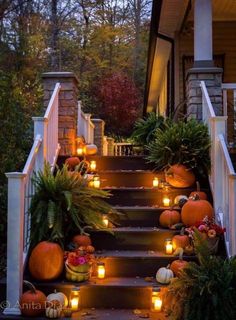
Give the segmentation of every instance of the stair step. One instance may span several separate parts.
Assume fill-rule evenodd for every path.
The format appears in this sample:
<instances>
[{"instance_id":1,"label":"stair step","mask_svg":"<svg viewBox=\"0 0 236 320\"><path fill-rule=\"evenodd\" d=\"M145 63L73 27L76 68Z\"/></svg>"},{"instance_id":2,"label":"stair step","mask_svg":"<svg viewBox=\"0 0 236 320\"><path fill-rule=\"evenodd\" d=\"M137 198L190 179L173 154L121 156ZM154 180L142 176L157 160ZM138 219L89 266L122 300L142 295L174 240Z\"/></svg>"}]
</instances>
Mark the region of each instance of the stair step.
<instances>
[{"instance_id":1,"label":"stair step","mask_svg":"<svg viewBox=\"0 0 236 320\"><path fill-rule=\"evenodd\" d=\"M131 188L123 187L118 188L112 187L114 188L108 187L110 188L103 188L103 190L111 191L112 195L107 201L114 206L162 206L163 197L167 194L171 201L172 205L175 197L180 194L189 196L190 193L196 189L190 188L185 188L179 189L175 188L171 188L167 191L160 189L151 188L137 187L129 187Z\"/></svg>"},{"instance_id":2,"label":"stair step","mask_svg":"<svg viewBox=\"0 0 236 320\"><path fill-rule=\"evenodd\" d=\"M86 158L90 161L91 160L95 160L97 164L97 169L98 171L105 170L152 170L154 166L152 165L154 164L147 163L147 160L142 156L94 156L90 156Z\"/></svg>"},{"instance_id":3,"label":"stair step","mask_svg":"<svg viewBox=\"0 0 236 320\"><path fill-rule=\"evenodd\" d=\"M160 179L164 180L164 174L163 172L153 173L152 171L146 170L109 170L104 171L99 171L99 173L101 181L101 187L110 187L108 186L117 187L136 187L141 186L145 187L152 188L153 179L154 177L158 177Z\"/></svg>"},{"instance_id":4,"label":"stair step","mask_svg":"<svg viewBox=\"0 0 236 320\"><path fill-rule=\"evenodd\" d=\"M60 319L70 319L74 320L81 319L85 319L108 320L129 320L127 319L133 320L138 319L136 315L134 314L134 310L132 309L101 309L88 308L80 310L72 315L71 318L66 318L64 317ZM167 319L164 314L165 313L158 313L152 312L148 309L142 309L141 311L138 307L139 312L140 311L140 315L149 315L148 319L151 320L165 320ZM12 320L23 319L23 317L19 316L7 316L0 313L0 319ZM48 320L48 318L44 317L37 317L37 320Z\"/></svg>"},{"instance_id":5,"label":"stair step","mask_svg":"<svg viewBox=\"0 0 236 320\"><path fill-rule=\"evenodd\" d=\"M96 252L95 256L100 260L98 261L104 262L106 266L106 275L109 277L155 277L157 270L161 267L166 266L174 260L178 259L178 257L171 255L167 255L161 251L131 251L125 250L117 251L102 250L104 251ZM191 261L196 260L196 256L184 256L184 260Z\"/></svg>"},{"instance_id":6,"label":"stair step","mask_svg":"<svg viewBox=\"0 0 236 320\"><path fill-rule=\"evenodd\" d=\"M146 206L114 206L114 207L118 212L122 213L119 220L119 225L123 227L130 227L128 226L136 227L140 226L145 227L153 227L158 226L159 218L160 214L165 210L166 210L166 207L162 207L152 206L154 207ZM180 211L180 208L175 207L177 208L174 209Z\"/></svg>"},{"instance_id":7,"label":"stair step","mask_svg":"<svg viewBox=\"0 0 236 320\"><path fill-rule=\"evenodd\" d=\"M172 237L180 232L175 230L157 228L149 227L119 227L111 230L113 234L107 232L101 231L93 231L90 233L92 242L97 250L155 250L164 251L164 246L165 240Z\"/></svg>"}]
</instances>

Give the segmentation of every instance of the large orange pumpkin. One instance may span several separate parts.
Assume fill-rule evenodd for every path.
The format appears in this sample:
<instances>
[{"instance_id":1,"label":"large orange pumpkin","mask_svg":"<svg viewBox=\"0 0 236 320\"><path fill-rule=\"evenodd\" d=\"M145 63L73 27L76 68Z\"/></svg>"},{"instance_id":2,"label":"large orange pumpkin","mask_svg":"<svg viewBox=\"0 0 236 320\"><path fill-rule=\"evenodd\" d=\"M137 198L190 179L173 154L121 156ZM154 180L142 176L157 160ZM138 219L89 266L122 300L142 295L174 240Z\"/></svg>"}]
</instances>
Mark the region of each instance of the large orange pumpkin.
<instances>
[{"instance_id":1,"label":"large orange pumpkin","mask_svg":"<svg viewBox=\"0 0 236 320\"><path fill-rule=\"evenodd\" d=\"M189 197L194 197L192 196L198 195L201 200L207 200L207 194L205 192L201 191L200 186L200 184L197 180L196 184L197 186L197 190L192 192L191 192Z\"/></svg>"},{"instance_id":2,"label":"large orange pumpkin","mask_svg":"<svg viewBox=\"0 0 236 320\"><path fill-rule=\"evenodd\" d=\"M183 260L183 250L182 250L179 256L179 259L177 260L175 260L171 263L170 268L176 277L180 277L179 276L184 268L188 265L188 262Z\"/></svg>"},{"instance_id":3,"label":"large orange pumpkin","mask_svg":"<svg viewBox=\"0 0 236 320\"><path fill-rule=\"evenodd\" d=\"M159 218L159 222L162 227L170 227L175 224L179 223L181 219L180 213L176 210L170 209L166 210L164 210L161 214Z\"/></svg>"},{"instance_id":4,"label":"large orange pumpkin","mask_svg":"<svg viewBox=\"0 0 236 320\"><path fill-rule=\"evenodd\" d=\"M182 222L187 226L192 226L197 222L203 220L207 215L208 219L213 217L213 208L211 204L206 200L200 200L198 196L197 195L193 197L192 197L186 202L182 208L181 214Z\"/></svg>"},{"instance_id":5,"label":"large orange pumpkin","mask_svg":"<svg viewBox=\"0 0 236 320\"><path fill-rule=\"evenodd\" d=\"M178 188L185 188L189 187L193 185L195 181L195 176L192 171L185 166L180 164L175 164L177 165L172 165L166 172L166 181L172 186Z\"/></svg>"},{"instance_id":6,"label":"large orange pumpkin","mask_svg":"<svg viewBox=\"0 0 236 320\"><path fill-rule=\"evenodd\" d=\"M58 244L50 242L44 241L38 244L32 251L29 261L29 270L31 274L35 279L44 281L48 280L52 280L58 278L61 274L63 270L64 264L64 253L62 249Z\"/></svg>"},{"instance_id":7,"label":"large orange pumpkin","mask_svg":"<svg viewBox=\"0 0 236 320\"><path fill-rule=\"evenodd\" d=\"M188 236L184 234L184 228L182 228L180 233L179 235L175 235L172 239L173 249L176 250L178 248L183 248L183 249L188 246L190 245L190 241Z\"/></svg>"},{"instance_id":8,"label":"large orange pumpkin","mask_svg":"<svg viewBox=\"0 0 236 320\"><path fill-rule=\"evenodd\" d=\"M22 315L25 316L34 317L39 316L44 312L46 304L47 299L44 293L36 289L33 285L33 284L27 281L24 281L24 284L28 286L29 290L23 293L19 300Z\"/></svg>"}]
</instances>

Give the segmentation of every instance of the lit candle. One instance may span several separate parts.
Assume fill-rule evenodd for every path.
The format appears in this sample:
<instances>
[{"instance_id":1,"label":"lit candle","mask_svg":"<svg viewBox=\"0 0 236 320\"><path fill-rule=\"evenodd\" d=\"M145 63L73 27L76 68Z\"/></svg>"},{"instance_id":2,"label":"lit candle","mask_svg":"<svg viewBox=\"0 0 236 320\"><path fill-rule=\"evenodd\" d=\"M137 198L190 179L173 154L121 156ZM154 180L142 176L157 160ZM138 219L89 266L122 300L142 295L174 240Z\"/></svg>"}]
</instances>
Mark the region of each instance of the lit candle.
<instances>
[{"instance_id":1,"label":"lit candle","mask_svg":"<svg viewBox=\"0 0 236 320\"><path fill-rule=\"evenodd\" d=\"M106 227L108 227L109 223L109 221L106 215L105 216L104 214L102 219L105 226Z\"/></svg>"},{"instance_id":2,"label":"lit candle","mask_svg":"<svg viewBox=\"0 0 236 320\"><path fill-rule=\"evenodd\" d=\"M84 151L83 147L78 147L77 150L77 154L78 156L82 156Z\"/></svg>"},{"instance_id":3,"label":"lit candle","mask_svg":"<svg viewBox=\"0 0 236 320\"><path fill-rule=\"evenodd\" d=\"M72 311L77 311L79 306L79 301L80 289L76 287L72 289L71 293L70 302L70 306Z\"/></svg>"},{"instance_id":4,"label":"lit candle","mask_svg":"<svg viewBox=\"0 0 236 320\"><path fill-rule=\"evenodd\" d=\"M170 239L166 239L165 244L166 254L172 254L173 252L173 247L172 240Z\"/></svg>"},{"instance_id":5,"label":"lit candle","mask_svg":"<svg viewBox=\"0 0 236 320\"><path fill-rule=\"evenodd\" d=\"M97 275L98 279L104 279L105 277L105 264L101 262L100 261L97 265Z\"/></svg>"},{"instance_id":6,"label":"lit candle","mask_svg":"<svg viewBox=\"0 0 236 320\"><path fill-rule=\"evenodd\" d=\"M170 206L171 199L166 196L163 198L163 205L166 207Z\"/></svg>"},{"instance_id":7,"label":"lit candle","mask_svg":"<svg viewBox=\"0 0 236 320\"><path fill-rule=\"evenodd\" d=\"M92 160L90 163L90 169L91 171L95 171L96 169L96 161Z\"/></svg>"},{"instance_id":8,"label":"lit candle","mask_svg":"<svg viewBox=\"0 0 236 320\"><path fill-rule=\"evenodd\" d=\"M160 293L160 289L158 288L153 288L152 297L152 311L156 312L160 312L162 308L162 301L159 295Z\"/></svg>"},{"instance_id":9,"label":"lit candle","mask_svg":"<svg viewBox=\"0 0 236 320\"><path fill-rule=\"evenodd\" d=\"M153 187L158 187L159 183L159 179L156 177L154 177L153 180Z\"/></svg>"},{"instance_id":10,"label":"lit candle","mask_svg":"<svg viewBox=\"0 0 236 320\"><path fill-rule=\"evenodd\" d=\"M93 184L94 188L100 188L100 177L97 175L95 175L93 179Z\"/></svg>"}]
</instances>

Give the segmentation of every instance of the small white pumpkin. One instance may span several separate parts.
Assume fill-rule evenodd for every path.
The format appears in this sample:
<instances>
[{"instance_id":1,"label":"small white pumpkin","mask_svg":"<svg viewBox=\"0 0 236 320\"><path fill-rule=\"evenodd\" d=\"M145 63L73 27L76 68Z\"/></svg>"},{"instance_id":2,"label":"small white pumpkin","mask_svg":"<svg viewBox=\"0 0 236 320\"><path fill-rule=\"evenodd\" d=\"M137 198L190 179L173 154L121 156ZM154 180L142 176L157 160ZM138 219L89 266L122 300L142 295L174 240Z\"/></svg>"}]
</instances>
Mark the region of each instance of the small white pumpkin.
<instances>
[{"instance_id":1,"label":"small white pumpkin","mask_svg":"<svg viewBox=\"0 0 236 320\"><path fill-rule=\"evenodd\" d=\"M171 280L174 276L173 272L169 268L170 265L166 266L168 267L162 267L157 271L156 278L157 282L158 282L162 284L169 284Z\"/></svg>"},{"instance_id":2,"label":"small white pumpkin","mask_svg":"<svg viewBox=\"0 0 236 320\"><path fill-rule=\"evenodd\" d=\"M62 303L61 305L60 301L56 300L50 300L52 301L48 302L48 306L47 306L45 311L46 315L46 317L53 319L59 318L61 316L62 310Z\"/></svg>"},{"instance_id":3,"label":"small white pumpkin","mask_svg":"<svg viewBox=\"0 0 236 320\"><path fill-rule=\"evenodd\" d=\"M56 300L60 302L60 303L63 307L67 307L68 305L68 300L65 294L61 292L56 292L58 291L54 290L54 293L49 294L47 297L47 301L50 302L54 300Z\"/></svg>"}]
</instances>

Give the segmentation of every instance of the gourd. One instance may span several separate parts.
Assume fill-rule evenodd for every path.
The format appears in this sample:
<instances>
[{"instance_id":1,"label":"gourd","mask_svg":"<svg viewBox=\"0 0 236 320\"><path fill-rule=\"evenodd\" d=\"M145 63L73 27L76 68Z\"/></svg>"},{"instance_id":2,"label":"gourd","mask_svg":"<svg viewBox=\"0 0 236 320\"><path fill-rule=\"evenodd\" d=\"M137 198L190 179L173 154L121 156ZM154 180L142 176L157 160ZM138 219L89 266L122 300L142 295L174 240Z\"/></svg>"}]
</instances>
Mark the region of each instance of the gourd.
<instances>
[{"instance_id":1,"label":"gourd","mask_svg":"<svg viewBox=\"0 0 236 320\"><path fill-rule=\"evenodd\" d=\"M182 249L179 255L179 259L177 260L175 260L171 263L170 268L176 277L180 277L179 276L184 268L188 265L188 262L183 260L183 249Z\"/></svg>"},{"instance_id":2,"label":"gourd","mask_svg":"<svg viewBox=\"0 0 236 320\"><path fill-rule=\"evenodd\" d=\"M27 281L22 282L28 287L29 287L29 290L23 293L20 298L20 302L19 300L22 315L25 316L34 317L39 316L44 312L45 308L46 298L45 294L41 291L40 290L36 290L35 286L31 283ZM37 308L34 307L37 305Z\"/></svg>"},{"instance_id":3,"label":"gourd","mask_svg":"<svg viewBox=\"0 0 236 320\"><path fill-rule=\"evenodd\" d=\"M51 300L48 304L46 308L46 317L53 319L59 318L61 316L62 310L62 303L61 305L60 301L56 300Z\"/></svg>"},{"instance_id":4,"label":"gourd","mask_svg":"<svg viewBox=\"0 0 236 320\"><path fill-rule=\"evenodd\" d=\"M31 274L35 279L40 280L52 280L58 278L61 274L63 270L64 266L64 253L62 249L58 244L46 241L42 241L32 250L29 260L29 270Z\"/></svg>"},{"instance_id":5,"label":"gourd","mask_svg":"<svg viewBox=\"0 0 236 320\"><path fill-rule=\"evenodd\" d=\"M180 233L179 235L175 235L172 239L173 249L176 250L178 248L183 248L183 249L190 244L190 241L188 236L184 234L185 230L185 228L182 228Z\"/></svg>"},{"instance_id":6,"label":"gourd","mask_svg":"<svg viewBox=\"0 0 236 320\"><path fill-rule=\"evenodd\" d=\"M179 223L181 219L181 217L180 213L172 208L171 209L165 210L162 212L159 218L159 222L162 227L170 227L175 224Z\"/></svg>"},{"instance_id":7,"label":"gourd","mask_svg":"<svg viewBox=\"0 0 236 320\"><path fill-rule=\"evenodd\" d=\"M77 157L69 157L71 158L67 158L65 161L66 166L67 165L69 170L74 170L76 166L80 164L80 159Z\"/></svg>"},{"instance_id":8,"label":"gourd","mask_svg":"<svg viewBox=\"0 0 236 320\"><path fill-rule=\"evenodd\" d=\"M193 255L195 253L194 248L192 245L189 245L184 248L184 253L187 255Z\"/></svg>"},{"instance_id":9,"label":"gourd","mask_svg":"<svg viewBox=\"0 0 236 320\"><path fill-rule=\"evenodd\" d=\"M55 289L54 293L49 294L47 297L47 301L50 302L54 300L56 300L60 302L60 303L63 307L67 307L68 305L68 300L65 294L61 292L57 292Z\"/></svg>"},{"instance_id":10,"label":"gourd","mask_svg":"<svg viewBox=\"0 0 236 320\"><path fill-rule=\"evenodd\" d=\"M75 235L72 240L72 242L78 247L84 246L83 247L91 246L92 243L90 238L89 236L84 234L79 234L81 235Z\"/></svg>"},{"instance_id":11,"label":"gourd","mask_svg":"<svg viewBox=\"0 0 236 320\"><path fill-rule=\"evenodd\" d=\"M195 181L195 176L193 172L185 166L180 164L175 164L177 165L172 165L166 172L166 181L172 186L178 188L185 188L189 187L193 185Z\"/></svg>"},{"instance_id":12,"label":"gourd","mask_svg":"<svg viewBox=\"0 0 236 320\"><path fill-rule=\"evenodd\" d=\"M171 280L174 276L173 271L169 269L170 265L166 266L168 267L162 267L158 270L156 274L156 278L157 282L161 283L162 284L169 284Z\"/></svg>"},{"instance_id":13,"label":"gourd","mask_svg":"<svg viewBox=\"0 0 236 320\"><path fill-rule=\"evenodd\" d=\"M206 200L201 200L200 201L199 196L195 195L195 196L190 198L187 203L183 206L181 213L182 222L187 226L192 226L197 222L203 220L207 215L208 219L213 217L213 208L211 204Z\"/></svg>"},{"instance_id":14,"label":"gourd","mask_svg":"<svg viewBox=\"0 0 236 320\"><path fill-rule=\"evenodd\" d=\"M95 155L97 153L97 149L98 150L96 145L92 144L89 144L85 145L85 154L88 155Z\"/></svg>"},{"instance_id":15,"label":"gourd","mask_svg":"<svg viewBox=\"0 0 236 320\"><path fill-rule=\"evenodd\" d=\"M174 200L174 204L177 205L179 205L179 202L184 200L186 202L188 199L189 198L185 195L177 195Z\"/></svg>"},{"instance_id":16,"label":"gourd","mask_svg":"<svg viewBox=\"0 0 236 320\"><path fill-rule=\"evenodd\" d=\"M193 197L194 195L198 195L201 201L202 200L207 200L207 194L205 192L201 191L200 186L200 184L197 180L196 184L197 186L197 190L190 193L190 197Z\"/></svg>"}]
</instances>

